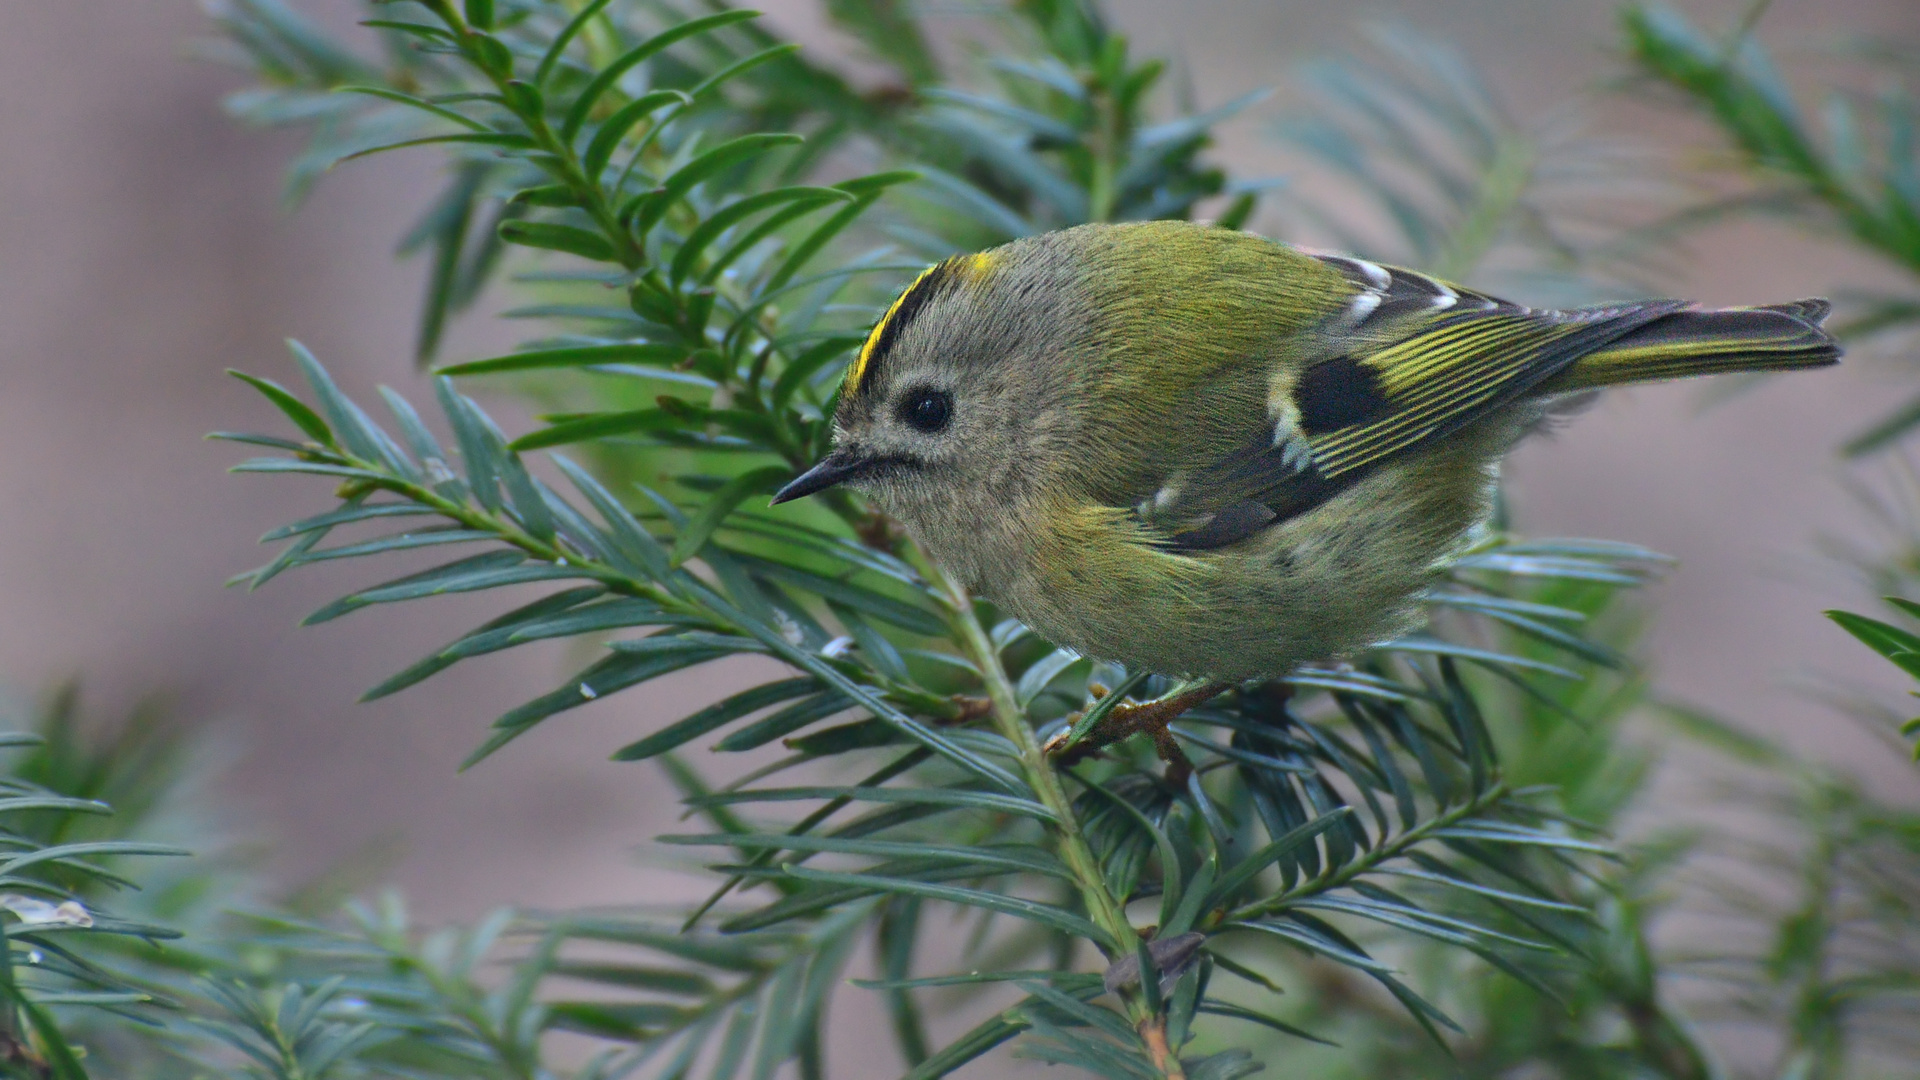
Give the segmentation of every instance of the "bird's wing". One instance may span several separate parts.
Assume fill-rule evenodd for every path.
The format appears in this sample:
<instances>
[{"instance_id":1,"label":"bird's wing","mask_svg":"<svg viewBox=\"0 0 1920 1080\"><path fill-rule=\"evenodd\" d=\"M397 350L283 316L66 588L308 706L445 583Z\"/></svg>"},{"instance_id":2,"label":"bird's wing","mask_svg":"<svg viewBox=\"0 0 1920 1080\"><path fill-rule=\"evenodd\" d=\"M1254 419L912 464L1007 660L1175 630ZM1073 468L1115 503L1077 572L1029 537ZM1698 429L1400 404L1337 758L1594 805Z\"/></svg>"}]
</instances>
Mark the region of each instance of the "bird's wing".
<instances>
[{"instance_id":1,"label":"bird's wing","mask_svg":"<svg viewBox=\"0 0 1920 1080\"><path fill-rule=\"evenodd\" d=\"M1168 527L1167 547L1189 550L1220 547L1322 504L1382 465L1422 449L1525 395L1590 352L1688 305L1680 301L1658 301L1561 311L1530 309L1451 286L1424 275L1341 257L1322 256L1361 287L1354 304L1322 333L1343 349L1280 377L1270 403L1269 422L1258 440L1179 482L1176 492L1141 503L1141 517Z\"/></svg>"}]
</instances>

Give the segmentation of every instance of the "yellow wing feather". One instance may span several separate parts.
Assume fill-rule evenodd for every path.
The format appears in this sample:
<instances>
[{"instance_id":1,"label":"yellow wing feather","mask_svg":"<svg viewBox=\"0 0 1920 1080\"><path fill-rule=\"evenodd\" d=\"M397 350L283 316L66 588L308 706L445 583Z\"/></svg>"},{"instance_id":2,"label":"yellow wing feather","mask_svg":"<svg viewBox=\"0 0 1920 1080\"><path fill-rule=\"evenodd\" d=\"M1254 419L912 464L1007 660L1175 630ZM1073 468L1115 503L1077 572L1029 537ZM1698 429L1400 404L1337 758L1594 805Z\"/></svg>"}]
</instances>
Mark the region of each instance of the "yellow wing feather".
<instances>
[{"instance_id":1,"label":"yellow wing feather","mask_svg":"<svg viewBox=\"0 0 1920 1080\"><path fill-rule=\"evenodd\" d=\"M1380 416L1308 437L1313 464L1328 479L1367 468L1433 437L1458 428L1549 380L1587 353L1683 306L1672 301L1600 311L1536 312L1510 307L1460 312L1429 320L1411 320L1408 336L1353 359L1376 379L1374 391L1384 398Z\"/></svg>"}]
</instances>

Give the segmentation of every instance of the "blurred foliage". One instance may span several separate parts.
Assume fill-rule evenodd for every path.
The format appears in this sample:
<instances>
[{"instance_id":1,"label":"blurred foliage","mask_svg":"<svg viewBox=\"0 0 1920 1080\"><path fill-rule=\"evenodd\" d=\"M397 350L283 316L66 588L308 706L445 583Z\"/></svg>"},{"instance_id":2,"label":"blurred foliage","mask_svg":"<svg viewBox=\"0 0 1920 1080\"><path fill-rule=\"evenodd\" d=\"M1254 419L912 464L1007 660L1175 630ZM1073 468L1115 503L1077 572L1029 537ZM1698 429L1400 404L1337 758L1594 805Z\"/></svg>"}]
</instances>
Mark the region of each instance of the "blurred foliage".
<instances>
[{"instance_id":1,"label":"blurred foliage","mask_svg":"<svg viewBox=\"0 0 1920 1080\"><path fill-rule=\"evenodd\" d=\"M211 834L176 795L186 757L183 741L157 706L142 706L114 728L90 730L81 718L77 689L69 685L36 710L10 709L0 739L0 841L6 848L0 870L0 909L8 946L0 980L0 1075L66 1080L84 1076L89 1047L119 1046L137 1061L167 1056L155 1036L175 1004L154 972L166 964L161 943L182 936L173 926L191 922L223 875L183 861L151 858L188 854L171 839L205 843Z\"/></svg>"},{"instance_id":2,"label":"blurred foliage","mask_svg":"<svg viewBox=\"0 0 1920 1080\"><path fill-rule=\"evenodd\" d=\"M1873 76L1871 88L1831 87L1812 121L1753 32L1766 4L1761 3L1730 33L1717 41L1666 7L1634 5L1623 11L1629 54L1644 74L1676 92L1714 124L1732 149L1731 161L1743 183L1730 196L1690 213L1696 224L1736 213L1763 212L1822 227L1892 266L1891 282L1848 297L1836 334L1853 343L1881 335L1895 336L1897 350L1908 355L1920 320L1920 101L1914 88L1915 56L1885 42L1855 43L1846 59ZM1894 446L1920 424L1920 399L1915 399L1850 439L1843 450L1852 457Z\"/></svg>"},{"instance_id":3,"label":"blurred foliage","mask_svg":"<svg viewBox=\"0 0 1920 1080\"><path fill-rule=\"evenodd\" d=\"M519 605L394 674L368 696L398 693L463 660L542 640L575 639L586 666L494 720L470 765L564 711L732 656L771 656L790 670L635 737L613 757L659 767L705 830L660 838L708 861L715 891L695 910L503 911L471 927L418 928L397 897L345 905L325 884L274 900L235 856L141 878L152 900L106 907L99 875L181 833L206 848L184 735L150 717L83 737L59 704L11 775L32 804L0 805L48 911L72 900L96 925L16 927L0 1075L558 1078L831 1076L827 1016L842 994L879 994L907 1077L941 1077L999 1048L1101 1077L1227 1080L1273 1065L1301 1074L1704 1078L1732 1075L1675 1000L1676 977L1708 968L1731 989L1710 999L1778 1032L1784 1048L1768 1077L1849 1077L1897 1052L1915 967L1913 817L1705 716L1673 722L1755 773L1753 802L1774 816L1754 850L1702 828L1656 830L1621 848L1605 838L1638 807L1656 759L1627 733L1649 692L1632 666L1640 609L1624 592L1660 570L1660 557L1625 545L1487 534L1451 563L1424 630L1344 666L1243 687L1175 725L1193 775L1167 775L1143 746L1057 770L1041 743L1103 703L1167 693L1167 681L1060 651L946 578L849 492L768 513L764 497L823 451L841 366L891 294L932 258L1082 221L1209 215L1236 228L1261 209L1358 251L1555 303L1621 293L1665 265L1661 219L1675 192L1639 150L1586 137L1563 115L1524 125L1448 49L1392 32L1303 71L1307 99L1277 122L1305 180L1328 176L1363 198L1324 204L1314 183L1231 178L1208 154L1217 124L1259 100L1173 108L1161 60L1140 58L1087 0L1020 0L992 11L974 48L949 49L917 8L894 0L827 0L826 15L872 55L858 78L719 0L419 0L373 4L362 38L338 39L280 0L213 0L218 53L251 73L230 108L251 123L302 126L310 141L289 174L294 197L339 161L426 146L447 161L447 182L399 247L429 261L417 355L435 357L448 321L505 281L540 334L512 353L440 368L434 422L384 387L385 425L295 344L305 395L246 374L293 430L221 436L269 450L238 471L325 476L334 501L266 535L280 552L238 581L255 588L292 568L460 544L462 557L344 595L308 622L428 596L512 588ZM1764 947L1693 958L1654 944L1683 878L1788 865L1800 890L1783 912L1749 889L1740 915ZM1724 53L1701 52L1677 18L1635 9L1628 20L1641 61L1692 71L1688 92L1785 102L1743 35ZM453 380L481 378L556 410L511 440ZM1743 104L1722 116L1761 174L1778 180L1777 131ZM747 757L751 772L717 789L676 755L696 743ZM62 966L32 942L58 936L100 945ZM929 1016L997 1009L944 1043ZM189 933L163 950L158 929L101 915L124 908ZM1919 654L1892 624L1875 624L1897 664ZM125 812L98 819L59 799L109 799ZM1863 243L1905 243L1839 214ZM1859 205L1892 215L1892 180ZM1794 200L1833 201L1802 175Z\"/></svg>"},{"instance_id":4,"label":"blurred foliage","mask_svg":"<svg viewBox=\"0 0 1920 1080\"><path fill-rule=\"evenodd\" d=\"M1908 675L1920 681L1920 637L1905 629L1871 617L1846 611L1828 611L1828 616L1843 629L1894 664ZM1886 603L1896 611L1911 618L1920 616L1920 604L1898 596L1884 597ZM1900 725L1900 734L1911 737L1920 734L1920 719L1908 719ZM1914 750L1916 760L1920 760L1920 743Z\"/></svg>"},{"instance_id":5,"label":"blurred foliage","mask_svg":"<svg viewBox=\"0 0 1920 1080\"><path fill-rule=\"evenodd\" d=\"M580 1002L539 1012L527 1030L582 1029L612 1043L609 1061L655 1053L726 1076L741 1065L823 1074L821 1019L860 936L882 943L879 978L911 1076L940 1076L1025 1031L1020 1053L1110 1076L1238 1077L1258 1067L1220 1017L1315 1039L1214 973L1260 989L1270 978L1234 957L1291 948L1374 986L1434 1041L1460 1025L1370 951L1425 938L1545 990L1544 956L1586 949L1596 930L1571 869L1608 854L1547 789L1515 787L1500 767L1482 701L1551 699L1537 684L1618 659L1570 630L1585 611L1514 594L1554 580L1605 591L1636 583L1657 559L1622 545L1487 538L1455 562L1431 633L1389 645L1357 670L1312 670L1192 713L1177 734L1197 763L1191 776L1162 777L1140 747L1064 773L1045 760L1040 743L1098 701L1166 693L1164 683L1052 648L930 568L898 533L844 492L807 511L767 515L760 499L824 451L837 373L887 292L931 256L1081 221L1193 214L1201 198L1222 196L1227 226L1251 214L1260 185L1236 188L1200 158L1214 124L1250 102L1153 121L1158 61L1139 62L1089 7L1018 4L1006 15L1003 48L965 85L930 85L931 52L902 64L918 89L877 136L866 108L829 94L815 105L775 63L790 54L729 9L681 22L613 19L610 5L471 10L427 4L433 23L379 27L417 40L422 55L367 85L257 65L278 86L241 102L258 119L305 115L343 92L357 103L316 126L311 161L434 142L454 153L459 221L490 220L501 242L574 257L528 275L549 301L515 313L581 326L508 355L445 366L437 386L451 451L398 395L385 393L399 436L390 435L296 346L314 404L249 375L303 436L229 436L280 452L239 468L336 478L340 505L268 535L286 546L249 584L306 564L449 544L483 544L479 553L343 597L308 621L416 597L549 581L556 590L477 629L372 690L392 694L466 658L536 640L636 629L560 685L499 717L471 764L558 713L671 673L743 653L781 659L795 676L748 688L618 750L619 760L660 760L715 831L664 839L720 850L722 886L688 919L740 947L768 932L763 983L675 969L694 999L669 1006L636 967L587 964L608 983L656 991L646 1003ZM1476 209L1449 223L1457 275L1531 220L1534 172L1475 155L1487 131L1478 99L1447 109L1437 135ZM541 394L630 406L548 415L547 426L510 441L448 379L538 373ZM945 1047L928 1040L920 998L941 985L1018 990L1009 1008ZM714 736L718 751L790 750L721 792L665 755ZM975 912L979 927L961 958L930 950L920 912L930 904ZM551 459L577 497L562 496L521 455L593 439L609 484L561 457ZM900 10L838 5L835 17L880 37ZM333 530L422 515L398 532L323 546ZM514 978L530 1003L543 965L527 959ZM893 171L845 177L847 162L861 158ZM814 774L799 786L763 786L793 768ZM1534 159L1526 137L1501 129L1503 144ZM1432 74L1451 61L1408 50ZM431 293L429 324L453 304ZM1381 946L1354 938L1382 926Z\"/></svg>"},{"instance_id":6,"label":"blurred foliage","mask_svg":"<svg viewBox=\"0 0 1920 1080\"><path fill-rule=\"evenodd\" d=\"M260 85L229 98L230 111L252 124L307 126L313 139L289 172L289 195L298 198L327 168L356 156L424 139L452 150L447 187L400 244L401 253L428 252L432 263L418 346L423 361L435 353L448 316L471 305L500 268L505 223L524 217L542 198L521 192L579 183L610 184L629 201L675 157L747 134L804 135L761 148L748 179L743 156L708 160L707 170L731 169L729 189L763 195L809 176L846 174L850 162L912 163L923 180L914 197L925 212L881 226L922 261L1079 221L1189 216L1203 197L1230 193L1229 219L1245 220L1261 186L1234 187L1202 158L1213 125L1251 102L1242 100L1202 113L1153 119L1149 107L1165 64L1129 60L1127 42L1079 0L1018 3L999 27L1020 55L982 59L987 86L944 82L916 15L889 1L829 4L833 20L895 66L902 82L864 92L724 2L682 9L673 3L503 5L497 41L528 58L528 78L492 79L487 69L459 63L453 37L416 16L368 19L382 45L378 59L361 56L276 0L215 0L210 10L225 39L211 51L252 71ZM528 107L565 99L567 110L553 110L540 153L514 153L515 139L539 139L535 131L481 131L490 110L512 108L496 81L529 88ZM824 205L797 193L752 207L770 232ZM467 105L465 121L410 105L407 99ZM636 207L574 207L603 226ZM565 155L555 151L585 128L594 133ZM374 13L421 12L421 4L400 4ZM569 157L573 181L552 171ZM621 250L614 261L631 268L634 251ZM732 264L715 258L714 276Z\"/></svg>"},{"instance_id":7,"label":"blurred foliage","mask_svg":"<svg viewBox=\"0 0 1920 1080\"><path fill-rule=\"evenodd\" d=\"M1756 1031L1767 1038L1726 1067L1731 1074L1795 1079L1910 1075L1920 1047L1920 819L1909 804L1879 793L1861 779L1814 762L1697 709L1671 710L1672 730L1691 737L1714 755L1717 805L1738 807L1748 816L1705 828L1678 889L1710 904L1690 914L1735 943L1731 947L1675 949L1665 960L1674 971L1701 980L1692 1012L1751 1041ZM1914 140L1920 105L1912 88L1913 56L1891 41L1852 43L1845 56L1873 85L1831 88L1814 124L1755 34L1767 5L1755 3L1741 22L1716 40L1664 7L1632 6L1624 11L1628 52L1641 71L1701 112L1724 136L1738 180L1732 195L1691 213L1700 222L1756 212L1811 224L1892 265L1907 286L1847 294L1840 334L1853 342L1885 336L1891 355L1909 355L1920 313L1911 284L1920 267L1920 152ZM1883 545L1880 550L1827 540L1826 552L1885 600L1896 619L1912 619L1920 589L1920 517L1913 512L1912 470L1892 454L1889 483L1847 480ZM1914 734L1917 723L1864 688L1845 685L1822 692L1828 703L1893 744ZM1837 625L1914 677L1916 635L1894 623L1847 611L1830 611ZM1849 441L1842 452L1858 456L1898 447L1920 423L1920 404L1907 404Z\"/></svg>"},{"instance_id":8,"label":"blurred foliage","mask_svg":"<svg viewBox=\"0 0 1920 1080\"><path fill-rule=\"evenodd\" d=\"M1875 793L1867 783L1695 710L1672 710L1671 729L1714 753L1713 790L1723 805L1738 806L1744 813L1709 825L1675 886L1688 897L1687 916L1713 928L1706 944L1670 947L1664 961L1675 975L1695 982L1690 1011L1704 1028L1728 1031L1729 1076L1831 1078L1909 1075L1920 1048L1920 903L1920 815L1911 806Z\"/></svg>"},{"instance_id":9,"label":"blurred foliage","mask_svg":"<svg viewBox=\"0 0 1920 1080\"><path fill-rule=\"evenodd\" d=\"M1598 136L1575 101L1524 120L1515 117L1465 57L1404 28L1376 26L1367 29L1361 55L1324 57L1304 66L1297 77L1303 102L1273 123L1274 134L1303 157L1300 181L1284 187L1275 202L1290 236L1323 236L1328 244L1389 263L1418 266L1450 280L1470 280L1489 291L1514 293L1541 305L1589 303L1598 299L1648 295L1652 280L1673 269L1676 254L1663 221L1685 203L1686 188L1650 147ZM1356 195L1368 205L1368 213L1353 211Z\"/></svg>"}]
</instances>

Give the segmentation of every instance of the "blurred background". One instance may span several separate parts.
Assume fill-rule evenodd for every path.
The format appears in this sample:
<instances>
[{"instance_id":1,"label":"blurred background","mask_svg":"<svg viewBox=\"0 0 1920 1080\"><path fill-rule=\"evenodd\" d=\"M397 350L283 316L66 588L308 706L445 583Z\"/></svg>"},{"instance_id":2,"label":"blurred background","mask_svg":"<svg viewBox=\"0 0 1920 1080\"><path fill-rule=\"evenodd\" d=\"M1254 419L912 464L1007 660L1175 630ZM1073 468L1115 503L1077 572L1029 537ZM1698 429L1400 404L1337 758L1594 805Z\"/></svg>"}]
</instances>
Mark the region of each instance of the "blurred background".
<instances>
[{"instance_id":1,"label":"blurred background","mask_svg":"<svg viewBox=\"0 0 1920 1080\"><path fill-rule=\"evenodd\" d=\"M497 903L574 904L641 898L661 879L607 852L632 849L667 824L674 800L654 771L605 761L611 749L711 698L698 672L662 692L579 709L464 775L454 771L495 714L558 675L561 653L520 649L448 672L435 690L356 705L360 692L496 607L449 598L298 629L303 614L365 578L359 567L294 574L251 596L220 582L266 558L255 536L312 508L320 491L224 473L235 448L200 441L205 431L270 425L256 396L221 373L228 366L289 379L282 337L305 340L357 397L381 383L421 396L411 350L424 266L395 260L390 247L440 181L432 155L389 155L336 168L298 213L281 204L282 174L297 138L242 129L218 105L242 77L191 57L204 17L190 2L138 3L12 3L0 65L0 261L0 683L23 700L77 677L93 714L111 717L152 693L215 733L225 761L216 786L238 828L272 845L275 870L291 882L372 848L393 852L389 875L429 917L470 917ZM1618 537L1680 558L1657 590L1648 653L1662 695L1703 705L1814 758L1858 767L1892 797L1912 796L1912 775L1878 743L1794 689L1812 672L1893 687L1897 677L1819 614L1862 598L1815 550L1819 535L1870 532L1839 483L1835 446L1904 397L1912 377L1896 364L1865 355L1837 370L1765 383L1708 408L1694 385L1615 392L1559 435L1527 444L1510 463L1514 522L1527 533ZM1456 44L1480 66L1518 116L1540 120L1592 96L1621 74L1615 7L1592 0L1436 0L1358 3L1123 0L1108 6L1139 52L1172 57L1202 106L1270 85L1278 96L1226 125L1216 153L1240 175L1287 173L1291 160L1268 129L1300 62L1353 46L1362 24L1387 20ZM1696 234L1663 290L1713 303L1770 303L1876 283L1880 264L1784 226L1740 222ZM1902 0L1779 0L1759 28L1797 80L1819 76L1824 48L1847 39L1920 37L1920 8ZM1610 98L1584 107L1585 123L1687 154L1720 144L1684 115ZM813 49L854 54L808 0L765 3L773 21ZM456 323L442 356L463 359L513 344L512 330L478 312ZM1685 13L1708 27L1736 22L1746 4L1689 1ZM341 27L360 15L357 3L317 0L304 9ZM569 881L569 896L539 895L544 881Z\"/></svg>"}]
</instances>

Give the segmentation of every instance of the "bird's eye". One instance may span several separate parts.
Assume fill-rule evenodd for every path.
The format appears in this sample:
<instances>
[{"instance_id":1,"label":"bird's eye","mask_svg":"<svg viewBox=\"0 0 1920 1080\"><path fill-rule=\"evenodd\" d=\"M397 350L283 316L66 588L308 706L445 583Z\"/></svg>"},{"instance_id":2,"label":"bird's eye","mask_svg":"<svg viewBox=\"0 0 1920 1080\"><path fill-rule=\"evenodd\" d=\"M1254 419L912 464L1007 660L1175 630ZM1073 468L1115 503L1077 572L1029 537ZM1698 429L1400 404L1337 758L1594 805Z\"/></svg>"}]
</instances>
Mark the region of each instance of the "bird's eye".
<instances>
[{"instance_id":1,"label":"bird's eye","mask_svg":"<svg viewBox=\"0 0 1920 1080\"><path fill-rule=\"evenodd\" d=\"M951 420L953 402L950 394L942 390L928 388L915 391L905 398L899 412L900 417L906 424L923 433L934 434L944 430Z\"/></svg>"}]
</instances>

